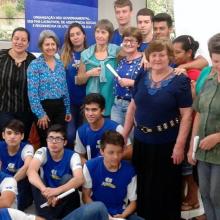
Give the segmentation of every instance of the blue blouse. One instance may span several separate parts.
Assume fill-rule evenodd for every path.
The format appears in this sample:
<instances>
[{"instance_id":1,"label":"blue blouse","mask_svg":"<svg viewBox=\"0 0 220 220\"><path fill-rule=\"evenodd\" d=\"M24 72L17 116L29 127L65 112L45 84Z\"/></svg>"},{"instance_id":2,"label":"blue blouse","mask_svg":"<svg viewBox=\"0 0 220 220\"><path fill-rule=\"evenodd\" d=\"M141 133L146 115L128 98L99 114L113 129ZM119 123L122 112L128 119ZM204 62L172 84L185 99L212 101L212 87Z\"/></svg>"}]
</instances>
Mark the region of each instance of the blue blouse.
<instances>
[{"instance_id":1,"label":"blue blouse","mask_svg":"<svg viewBox=\"0 0 220 220\"><path fill-rule=\"evenodd\" d=\"M133 97L136 106L135 119L137 125L141 126L145 126L150 128L155 126L160 125L173 119L180 116L179 108L191 107L192 101L190 82L189 78L182 74L178 75L173 74L167 79L162 82L159 88L154 88L150 87L151 81L149 76L149 72L143 72L139 74L135 83ZM135 127L134 136L140 141L149 144L159 144L171 142L176 140L180 126L176 126L165 131L160 132L144 133Z\"/></svg>"},{"instance_id":2,"label":"blue blouse","mask_svg":"<svg viewBox=\"0 0 220 220\"><path fill-rule=\"evenodd\" d=\"M81 52L74 52L72 61L69 63L66 69L66 72L67 84L70 97L70 101L71 105L82 105L84 97L85 97L86 93L86 85L76 85L75 82L75 77L77 74L79 62L80 62Z\"/></svg>"},{"instance_id":3,"label":"blue blouse","mask_svg":"<svg viewBox=\"0 0 220 220\"><path fill-rule=\"evenodd\" d=\"M58 99L63 98L66 110L66 114L70 114L70 101L67 87L66 78L66 73L63 64L59 59L55 58L56 65L54 71L50 69L45 60L43 54L36 59L32 61L28 67L27 71L28 89L28 96L32 111L38 118L42 118L46 114L40 102L47 99Z\"/></svg>"},{"instance_id":4,"label":"blue blouse","mask_svg":"<svg viewBox=\"0 0 220 220\"><path fill-rule=\"evenodd\" d=\"M130 62L128 62L126 58L123 58L118 65L116 71L119 75L122 78L126 78L130 79L135 80L141 68L141 62L142 56L140 57L135 59ZM115 96L125 97L127 99L131 99L132 95L132 91L130 87L121 87L117 79L115 77Z\"/></svg>"}]
</instances>

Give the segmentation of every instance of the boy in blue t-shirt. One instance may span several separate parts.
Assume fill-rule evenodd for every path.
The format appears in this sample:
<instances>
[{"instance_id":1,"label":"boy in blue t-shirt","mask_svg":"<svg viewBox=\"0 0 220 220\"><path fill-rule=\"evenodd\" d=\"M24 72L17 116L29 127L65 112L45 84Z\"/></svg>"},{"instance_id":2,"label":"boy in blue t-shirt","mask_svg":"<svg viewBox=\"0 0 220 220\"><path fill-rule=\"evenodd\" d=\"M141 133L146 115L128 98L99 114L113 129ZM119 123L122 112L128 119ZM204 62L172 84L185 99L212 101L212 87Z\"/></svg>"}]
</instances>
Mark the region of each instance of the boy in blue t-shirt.
<instances>
[{"instance_id":1,"label":"boy in blue t-shirt","mask_svg":"<svg viewBox=\"0 0 220 220\"><path fill-rule=\"evenodd\" d=\"M94 201L100 201L104 203L108 211L109 215L109 219L117 218L130 219L138 219L136 220L143 219L133 214L136 209L136 201L137 197L136 192L136 176L135 171L132 165L127 162L122 160L123 153L124 147L124 140L122 135L116 131L106 131L103 136L100 143L101 147L101 151L102 157L98 157L88 161L84 166L83 170L85 181L83 186L82 197L84 203L90 203Z\"/></svg>"},{"instance_id":2,"label":"boy in blue t-shirt","mask_svg":"<svg viewBox=\"0 0 220 220\"><path fill-rule=\"evenodd\" d=\"M47 219L47 220L51 220L64 217L72 211L80 206L79 194L77 190L61 200L57 200L57 196L71 189L72 187L76 189L82 185L84 181L80 156L76 153L69 149L65 149L64 147L67 143L66 133L64 127L58 124L54 124L48 129L47 134L47 147L42 147L36 151L34 157L31 162L28 171L28 177L30 182L33 186L33 193L36 209L38 215ZM39 208L41 204L46 203L44 202L48 202L48 206L43 208Z\"/></svg>"},{"instance_id":3,"label":"boy in blue t-shirt","mask_svg":"<svg viewBox=\"0 0 220 220\"><path fill-rule=\"evenodd\" d=\"M18 209L23 210L27 208L27 207L31 205L33 200L30 186L26 174L27 170L34 153L34 149L32 145L22 142L24 135L24 123L16 119L13 119L7 123L3 130L2 135L4 141L0 141L0 154L1 170L8 175L13 176L18 183Z\"/></svg>"},{"instance_id":4,"label":"boy in blue t-shirt","mask_svg":"<svg viewBox=\"0 0 220 220\"><path fill-rule=\"evenodd\" d=\"M110 130L114 130L122 133L123 127L114 121L103 117L104 110L105 106L105 100L103 96L97 93L91 93L85 97L84 102L84 112L87 123L84 124L77 130L75 147L75 151L81 155L83 162L87 159L96 158L94 157L100 156L100 140L102 136L106 131ZM131 144L129 140L123 154L123 159L131 159L132 149Z\"/></svg>"}]
</instances>

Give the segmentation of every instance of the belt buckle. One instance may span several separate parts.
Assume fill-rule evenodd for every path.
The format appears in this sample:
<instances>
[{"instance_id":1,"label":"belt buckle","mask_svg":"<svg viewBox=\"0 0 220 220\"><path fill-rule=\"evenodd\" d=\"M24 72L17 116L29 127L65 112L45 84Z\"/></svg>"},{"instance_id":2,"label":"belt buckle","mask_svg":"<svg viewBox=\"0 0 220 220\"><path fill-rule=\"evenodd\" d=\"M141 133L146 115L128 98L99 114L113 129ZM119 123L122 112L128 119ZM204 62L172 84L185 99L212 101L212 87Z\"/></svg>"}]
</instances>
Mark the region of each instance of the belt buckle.
<instances>
[{"instance_id":1,"label":"belt buckle","mask_svg":"<svg viewBox=\"0 0 220 220\"><path fill-rule=\"evenodd\" d=\"M151 133L152 131L153 130L147 127L142 127L141 130L143 133Z\"/></svg>"}]
</instances>

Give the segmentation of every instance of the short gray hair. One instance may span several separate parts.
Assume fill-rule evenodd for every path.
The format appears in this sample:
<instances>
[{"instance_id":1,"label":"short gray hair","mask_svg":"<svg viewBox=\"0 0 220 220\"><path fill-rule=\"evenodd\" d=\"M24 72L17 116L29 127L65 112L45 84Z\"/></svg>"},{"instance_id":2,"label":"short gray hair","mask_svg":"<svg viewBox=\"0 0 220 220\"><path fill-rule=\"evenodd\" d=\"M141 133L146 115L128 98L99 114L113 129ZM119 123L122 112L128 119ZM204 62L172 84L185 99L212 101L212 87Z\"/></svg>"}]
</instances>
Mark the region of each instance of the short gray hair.
<instances>
[{"instance_id":1,"label":"short gray hair","mask_svg":"<svg viewBox=\"0 0 220 220\"><path fill-rule=\"evenodd\" d=\"M43 43L46 38L52 38L55 42L57 46L58 49L59 45L59 40L57 36L54 31L50 30L44 30L40 33L38 41L38 46L41 51L42 49L42 47Z\"/></svg>"}]
</instances>

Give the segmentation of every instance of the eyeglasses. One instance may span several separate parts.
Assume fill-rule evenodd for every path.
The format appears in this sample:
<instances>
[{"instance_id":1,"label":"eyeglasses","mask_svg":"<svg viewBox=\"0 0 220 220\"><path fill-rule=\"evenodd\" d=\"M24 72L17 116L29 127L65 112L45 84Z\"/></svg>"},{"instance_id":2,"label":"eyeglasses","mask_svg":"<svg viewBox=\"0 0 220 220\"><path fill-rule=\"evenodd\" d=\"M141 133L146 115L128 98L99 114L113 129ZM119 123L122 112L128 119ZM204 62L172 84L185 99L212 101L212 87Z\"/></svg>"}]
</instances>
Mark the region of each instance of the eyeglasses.
<instances>
[{"instance_id":1,"label":"eyeglasses","mask_svg":"<svg viewBox=\"0 0 220 220\"><path fill-rule=\"evenodd\" d=\"M125 39L125 41L124 39L122 43L125 44L131 43L129 44L131 45L135 45L137 42L137 40L133 40Z\"/></svg>"},{"instance_id":2,"label":"eyeglasses","mask_svg":"<svg viewBox=\"0 0 220 220\"><path fill-rule=\"evenodd\" d=\"M55 137L49 136L48 138L47 136L47 141L50 142L60 143L64 141L64 138L60 137Z\"/></svg>"}]
</instances>

